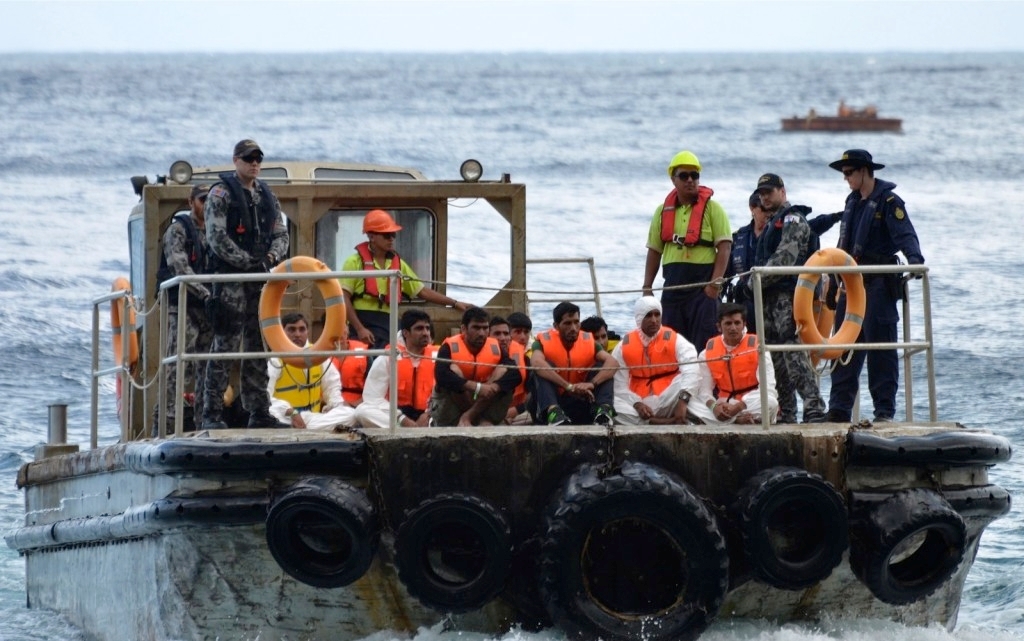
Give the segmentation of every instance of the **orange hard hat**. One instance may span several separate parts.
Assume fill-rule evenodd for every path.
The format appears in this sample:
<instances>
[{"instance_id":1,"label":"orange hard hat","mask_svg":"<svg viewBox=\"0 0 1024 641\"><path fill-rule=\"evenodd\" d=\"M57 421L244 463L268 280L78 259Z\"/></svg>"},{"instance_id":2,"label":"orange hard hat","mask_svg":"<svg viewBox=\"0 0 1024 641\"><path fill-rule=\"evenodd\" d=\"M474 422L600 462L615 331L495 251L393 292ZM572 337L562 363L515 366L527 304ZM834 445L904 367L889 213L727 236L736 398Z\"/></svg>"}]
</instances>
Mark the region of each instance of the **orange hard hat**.
<instances>
[{"instance_id":1,"label":"orange hard hat","mask_svg":"<svg viewBox=\"0 0 1024 641\"><path fill-rule=\"evenodd\" d=\"M363 221L363 233L383 233L396 232L401 230L403 227L397 224L389 213L380 209L373 209L366 214Z\"/></svg>"}]
</instances>

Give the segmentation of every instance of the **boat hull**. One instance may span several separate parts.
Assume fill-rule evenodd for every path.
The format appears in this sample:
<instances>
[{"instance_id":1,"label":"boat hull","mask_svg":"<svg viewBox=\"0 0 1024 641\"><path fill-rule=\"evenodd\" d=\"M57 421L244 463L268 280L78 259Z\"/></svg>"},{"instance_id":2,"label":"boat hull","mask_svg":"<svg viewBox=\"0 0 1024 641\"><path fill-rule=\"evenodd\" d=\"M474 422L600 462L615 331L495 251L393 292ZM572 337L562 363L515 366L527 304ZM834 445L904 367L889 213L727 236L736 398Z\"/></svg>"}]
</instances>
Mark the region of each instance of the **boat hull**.
<instances>
[{"instance_id":1,"label":"boat hull","mask_svg":"<svg viewBox=\"0 0 1024 641\"><path fill-rule=\"evenodd\" d=\"M587 625L542 597L552 588L553 550L564 515L596 506L625 512L612 525L643 515L631 506L649 501L655 512L667 492L662 486L677 486L697 497L691 509L706 516L706 527L720 531L723 593L714 595L711 616L806 620L828 617L888 618L912 625L955 624L961 592L985 525L1009 511L1009 496L987 480L987 466L1010 457L1005 439L945 424L894 427L881 431L850 431L848 426L748 428L658 427L398 430L361 439L356 435L320 435L270 430L120 445L28 463L18 475L26 494L26 525L6 536L8 544L25 554L28 606L56 610L100 640L239 639L360 639L382 629L409 632L440 623L462 630L498 634L516 624L530 627ZM818 488L836 488L853 533L863 516L906 488L938 488L964 523L964 538L953 568L930 593L905 604L882 603L859 577L850 561L853 545L807 587L785 589L769 584L750 563L735 506L751 479L776 470L775 483L815 481ZM373 498L380 537L369 567L354 582L329 588L305 584L284 570L268 546L267 513L311 478ZM495 590L410 579L410 533L425 531L409 525L439 522L421 516L453 502L460 507L446 516L464 524L495 523L490 535L508 543L504 571ZM615 504L622 482L634 482L634 492ZM454 616L446 617L439 598L452 598ZM706 620L678 638L697 638ZM598 529L585 534L591 549L597 548ZM614 605L621 595L593 590ZM584 491L582 499L571 491L575 478ZM615 638L639 638L626 631Z\"/></svg>"},{"instance_id":2,"label":"boat hull","mask_svg":"<svg viewBox=\"0 0 1024 641\"><path fill-rule=\"evenodd\" d=\"M803 117L781 119L782 131L789 132L804 131L827 132L902 132L902 119L892 118L846 117L830 116Z\"/></svg>"}]
</instances>

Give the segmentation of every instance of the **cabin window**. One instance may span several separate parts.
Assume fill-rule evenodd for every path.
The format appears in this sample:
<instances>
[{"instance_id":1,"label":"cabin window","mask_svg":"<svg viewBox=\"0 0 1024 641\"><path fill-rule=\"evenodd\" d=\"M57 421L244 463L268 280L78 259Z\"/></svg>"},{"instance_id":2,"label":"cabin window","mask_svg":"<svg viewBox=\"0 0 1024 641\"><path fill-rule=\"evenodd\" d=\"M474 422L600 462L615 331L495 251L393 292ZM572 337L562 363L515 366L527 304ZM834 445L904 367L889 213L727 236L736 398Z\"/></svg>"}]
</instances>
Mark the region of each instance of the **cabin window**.
<instances>
[{"instance_id":1,"label":"cabin window","mask_svg":"<svg viewBox=\"0 0 1024 641\"><path fill-rule=\"evenodd\" d=\"M146 292L145 273L145 242L144 217L140 215L134 215L129 218L128 225L129 254L130 264L130 284L133 292ZM151 271L155 272L156 268Z\"/></svg>"},{"instance_id":2,"label":"cabin window","mask_svg":"<svg viewBox=\"0 0 1024 641\"><path fill-rule=\"evenodd\" d=\"M434 241L436 230L436 219L433 212L426 209L386 209L402 228L396 238L396 251L422 279L434 279ZM355 246L368 239L362 231L362 220L369 209L332 209L318 221L316 231L316 257L333 270L341 270L344 261L355 252ZM424 283L427 287L438 288L434 283Z\"/></svg>"},{"instance_id":3,"label":"cabin window","mask_svg":"<svg viewBox=\"0 0 1024 641\"><path fill-rule=\"evenodd\" d=\"M416 176L406 172L360 169L324 168L316 168L314 171L314 178L321 180L360 181L384 181L407 180L417 180Z\"/></svg>"}]
</instances>

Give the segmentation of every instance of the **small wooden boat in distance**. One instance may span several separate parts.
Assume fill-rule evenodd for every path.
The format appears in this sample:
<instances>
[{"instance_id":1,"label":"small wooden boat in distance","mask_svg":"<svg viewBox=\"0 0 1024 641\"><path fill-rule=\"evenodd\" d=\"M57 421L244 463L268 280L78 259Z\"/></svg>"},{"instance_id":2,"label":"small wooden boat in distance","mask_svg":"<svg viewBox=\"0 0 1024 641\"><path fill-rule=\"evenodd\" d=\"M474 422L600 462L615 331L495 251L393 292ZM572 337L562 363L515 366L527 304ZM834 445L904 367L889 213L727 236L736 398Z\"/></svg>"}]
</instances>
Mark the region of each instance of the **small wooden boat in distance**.
<instances>
[{"instance_id":1,"label":"small wooden boat in distance","mask_svg":"<svg viewBox=\"0 0 1024 641\"><path fill-rule=\"evenodd\" d=\"M873 132L902 132L902 120L897 118L879 118L875 106L869 105L863 109L855 109L847 106L842 100L835 116L824 116L818 115L815 109L811 108L806 116L781 119L782 131L803 131L848 132L866 131Z\"/></svg>"}]
</instances>

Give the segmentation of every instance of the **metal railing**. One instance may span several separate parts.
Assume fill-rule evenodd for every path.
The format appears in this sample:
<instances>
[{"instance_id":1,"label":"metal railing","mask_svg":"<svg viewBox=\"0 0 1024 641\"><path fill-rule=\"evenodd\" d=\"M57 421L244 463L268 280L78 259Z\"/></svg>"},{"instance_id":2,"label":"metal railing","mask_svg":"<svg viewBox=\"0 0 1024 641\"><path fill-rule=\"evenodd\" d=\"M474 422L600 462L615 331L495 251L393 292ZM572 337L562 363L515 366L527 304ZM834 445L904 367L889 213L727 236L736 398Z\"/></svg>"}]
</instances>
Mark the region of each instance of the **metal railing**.
<instances>
[{"instance_id":1,"label":"metal railing","mask_svg":"<svg viewBox=\"0 0 1024 641\"><path fill-rule=\"evenodd\" d=\"M913 395L912 356L923 351L926 356L926 372L928 384L929 420L933 422L937 421L937 412L934 367L934 345L932 332L929 270L925 265L898 265L832 266L755 267L751 271L751 287L755 301L755 314L760 355L769 352L784 352L791 351L812 352L824 349L859 350L860 351L903 349L905 409L907 422L913 421ZM905 280L902 301L903 340L890 343L838 343L825 345L803 344L767 345L764 334L763 281L764 276L788 276L804 274L841 274L858 273L866 275L911 274L921 282L922 296L924 340L910 340L911 333L909 291ZM766 360L762 355L759 359L758 370L759 381L766 381ZM768 407L767 388L763 384L760 388L762 409ZM770 416L762 411L762 426L768 430Z\"/></svg>"},{"instance_id":2,"label":"metal railing","mask_svg":"<svg viewBox=\"0 0 1024 641\"><path fill-rule=\"evenodd\" d=\"M594 302L597 316L603 316L600 298L600 293L598 289L595 266L593 257L560 257L558 258L540 258L526 259L526 264L556 264L585 263L588 265L591 281L593 294L590 296L574 296L569 300L584 302ZM529 297L529 292L527 292L528 296L527 305L528 310L531 303L552 302L558 303L567 299L565 297L559 298L535 298Z\"/></svg>"}]
</instances>

